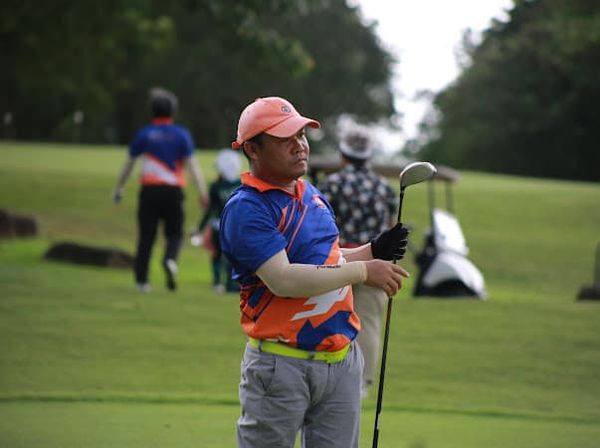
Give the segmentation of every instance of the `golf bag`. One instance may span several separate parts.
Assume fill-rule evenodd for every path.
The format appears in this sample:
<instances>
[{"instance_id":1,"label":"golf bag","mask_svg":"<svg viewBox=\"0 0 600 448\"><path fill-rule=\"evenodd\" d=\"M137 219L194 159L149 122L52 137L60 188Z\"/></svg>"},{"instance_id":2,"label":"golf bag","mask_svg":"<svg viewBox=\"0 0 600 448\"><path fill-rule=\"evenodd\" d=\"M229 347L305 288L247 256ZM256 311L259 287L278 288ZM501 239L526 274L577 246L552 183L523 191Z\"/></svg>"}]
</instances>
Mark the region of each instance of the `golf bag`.
<instances>
[{"instance_id":1,"label":"golf bag","mask_svg":"<svg viewBox=\"0 0 600 448\"><path fill-rule=\"evenodd\" d=\"M457 219L452 213L441 209L433 209L431 213L431 228L425 239L425 244L423 250L415 256L419 271L413 296L460 297L473 297L485 299L486 295L483 276L474 264L467 258L468 250L463 232Z\"/></svg>"}]
</instances>

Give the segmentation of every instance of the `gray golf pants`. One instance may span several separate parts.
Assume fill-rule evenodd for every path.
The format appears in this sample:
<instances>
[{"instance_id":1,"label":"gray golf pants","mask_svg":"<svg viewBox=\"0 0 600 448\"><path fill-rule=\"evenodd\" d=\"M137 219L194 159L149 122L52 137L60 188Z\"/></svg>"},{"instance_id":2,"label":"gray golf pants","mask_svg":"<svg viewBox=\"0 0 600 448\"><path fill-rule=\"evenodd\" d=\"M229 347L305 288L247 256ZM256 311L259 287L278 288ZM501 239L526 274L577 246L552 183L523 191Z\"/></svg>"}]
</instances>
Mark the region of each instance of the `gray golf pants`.
<instances>
[{"instance_id":1,"label":"gray golf pants","mask_svg":"<svg viewBox=\"0 0 600 448\"><path fill-rule=\"evenodd\" d=\"M345 359L333 365L322 361L304 360L262 352L247 345L241 367L240 399L242 412L237 424L238 447L243 448L293 448L298 431L302 431L302 448L357 448L359 440L360 398L360 388L364 361L358 345L353 343Z\"/></svg>"}]
</instances>

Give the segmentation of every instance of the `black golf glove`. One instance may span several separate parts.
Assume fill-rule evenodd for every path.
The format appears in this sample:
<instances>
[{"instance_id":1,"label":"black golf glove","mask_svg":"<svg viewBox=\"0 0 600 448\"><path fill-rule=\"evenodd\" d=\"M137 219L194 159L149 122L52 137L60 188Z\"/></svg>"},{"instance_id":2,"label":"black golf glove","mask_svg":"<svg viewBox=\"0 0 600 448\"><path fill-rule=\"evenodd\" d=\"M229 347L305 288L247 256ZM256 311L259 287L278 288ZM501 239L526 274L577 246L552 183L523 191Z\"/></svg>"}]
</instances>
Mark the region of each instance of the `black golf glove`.
<instances>
[{"instance_id":1,"label":"black golf glove","mask_svg":"<svg viewBox=\"0 0 600 448\"><path fill-rule=\"evenodd\" d=\"M408 242L409 230L402 225L402 223L398 223L393 227L384 231L371 240L371 249L374 258L386 260L401 260L404 256Z\"/></svg>"}]
</instances>

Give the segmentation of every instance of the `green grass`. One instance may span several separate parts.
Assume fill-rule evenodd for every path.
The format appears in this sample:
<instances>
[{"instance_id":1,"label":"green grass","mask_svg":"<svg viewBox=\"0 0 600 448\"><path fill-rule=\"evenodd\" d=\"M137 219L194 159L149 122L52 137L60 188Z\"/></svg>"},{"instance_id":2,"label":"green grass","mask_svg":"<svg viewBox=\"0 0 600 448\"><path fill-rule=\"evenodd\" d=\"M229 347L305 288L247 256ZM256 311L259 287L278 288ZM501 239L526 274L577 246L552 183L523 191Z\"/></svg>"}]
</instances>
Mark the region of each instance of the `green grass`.
<instances>
[{"instance_id":1,"label":"green grass","mask_svg":"<svg viewBox=\"0 0 600 448\"><path fill-rule=\"evenodd\" d=\"M45 262L42 256L52 242L67 240L134 250L136 179L129 180L124 201L118 208L110 203L111 192L125 154L124 148L30 144L0 144L0 208L37 216L42 233L37 239L0 241L0 447L112 447L193 446L230 447L235 445L235 421L238 415L237 388L243 337L238 321L238 304L235 295L218 296L212 293L207 253L186 245L181 255L181 290L172 295L163 288L157 245L152 267L153 293L141 296L134 291L131 272ZM416 448L435 447L595 447L600 437L600 303L579 303L574 300L581 285L591 282L595 243L600 239L600 186L593 184L465 173L455 189L455 205L471 249L471 258L484 273L490 297L488 301L413 300L410 296L411 280L395 302L387 370L380 446ZM426 186L415 186L406 194L404 215L415 227L413 242L418 245L427 224ZM364 402L362 446L370 446L376 393ZM193 228L200 216L191 187L186 202L188 231ZM214 151L201 151L198 156L208 178L214 178Z\"/></svg>"}]
</instances>

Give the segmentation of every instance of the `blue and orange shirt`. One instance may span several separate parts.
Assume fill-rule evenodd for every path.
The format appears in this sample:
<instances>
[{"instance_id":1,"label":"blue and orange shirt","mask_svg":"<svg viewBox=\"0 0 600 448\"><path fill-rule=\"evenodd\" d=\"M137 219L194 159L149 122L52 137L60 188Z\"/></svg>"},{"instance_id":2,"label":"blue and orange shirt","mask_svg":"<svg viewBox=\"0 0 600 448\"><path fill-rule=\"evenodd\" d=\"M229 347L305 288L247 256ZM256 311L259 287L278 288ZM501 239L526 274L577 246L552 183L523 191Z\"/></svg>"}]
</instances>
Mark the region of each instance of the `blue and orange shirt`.
<instances>
[{"instance_id":1,"label":"blue and orange shirt","mask_svg":"<svg viewBox=\"0 0 600 448\"><path fill-rule=\"evenodd\" d=\"M171 118L156 118L151 123L140 130L136 135L129 148L129 155L134 158L143 155L143 160L140 181L142 185L167 185L184 187L186 183L184 173L184 160L192 155L194 147L193 141L188 130L181 126L175 125Z\"/></svg>"},{"instance_id":2,"label":"blue and orange shirt","mask_svg":"<svg viewBox=\"0 0 600 448\"><path fill-rule=\"evenodd\" d=\"M256 274L258 268L284 248L291 263L322 265L340 264L344 262L338 241L338 231L332 209L320 192L311 184L302 180L297 181L295 194L265 182L247 173L241 175L242 186L233 193L226 205L221 218L220 234L222 250L233 266L233 278L241 284L240 306L242 328L248 336L258 339L282 342L300 349L322 351L336 351L342 349L354 339L360 329L360 321L353 309L352 288L348 286L318 296L292 298L275 296L264 284Z\"/></svg>"}]
</instances>

